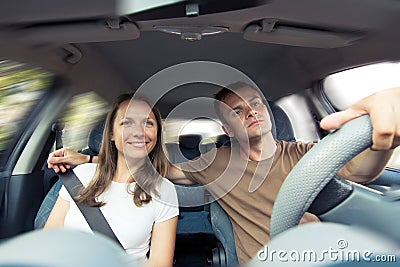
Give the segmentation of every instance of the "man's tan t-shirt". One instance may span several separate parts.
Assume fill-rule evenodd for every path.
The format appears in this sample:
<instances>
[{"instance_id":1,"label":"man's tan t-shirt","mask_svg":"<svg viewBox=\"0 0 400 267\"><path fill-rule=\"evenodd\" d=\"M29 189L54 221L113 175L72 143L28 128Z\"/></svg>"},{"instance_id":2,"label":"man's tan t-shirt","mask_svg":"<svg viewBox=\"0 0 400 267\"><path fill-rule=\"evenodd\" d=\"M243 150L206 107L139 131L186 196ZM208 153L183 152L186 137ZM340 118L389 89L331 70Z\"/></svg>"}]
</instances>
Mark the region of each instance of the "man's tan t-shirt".
<instances>
[{"instance_id":1,"label":"man's tan t-shirt","mask_svg":"<svg viewBox=\"0 0 400 267\"><path fill-rule=\"evenodd\" d=\"M276 141L277 146L273 160L258 161L246 161L239 156L239 146L235 143L230 147L222 147L215 149L195 160L183 163L179 165L185 173L186 177L206 186L207 190L215 197L231 219L234 235L237 255L240 263L248 262L269 241L270 227L270 219L273 205L282 184L291 170L304 154L312 148L312 143ZM300 223L318 221L318 217L306 212Z\"/></svg>"}]
</instances>

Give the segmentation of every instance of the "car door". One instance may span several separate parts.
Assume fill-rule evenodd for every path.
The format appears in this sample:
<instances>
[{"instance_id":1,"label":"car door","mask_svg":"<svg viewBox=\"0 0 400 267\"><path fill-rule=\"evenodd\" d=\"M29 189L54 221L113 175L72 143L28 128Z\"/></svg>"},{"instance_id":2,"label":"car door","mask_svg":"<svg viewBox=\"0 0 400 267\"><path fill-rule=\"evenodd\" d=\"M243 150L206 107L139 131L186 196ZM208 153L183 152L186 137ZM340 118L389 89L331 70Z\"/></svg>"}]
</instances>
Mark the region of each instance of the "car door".
<instances>
[{"instance_id":1,"label":"car door","mask_svg":"<svg viewBox=\"0 0 400 267\"><path fill-rule=\"evenodd\" d=\"M33 229L33 221L46 189L43 182L45 175L54 175L54 173L46 173L44 166L47 156L54 142L54 133L52 129L52 124L68 100L69 96L68 91L61 81L50 73L38 68L34 68L28 65L3 59L0 63L0 91L1 95L0 99L1 109L0 118L1 122L0 141L1 152L0 157L0 236L2 240Z\"/></svg>"}]
</instances>

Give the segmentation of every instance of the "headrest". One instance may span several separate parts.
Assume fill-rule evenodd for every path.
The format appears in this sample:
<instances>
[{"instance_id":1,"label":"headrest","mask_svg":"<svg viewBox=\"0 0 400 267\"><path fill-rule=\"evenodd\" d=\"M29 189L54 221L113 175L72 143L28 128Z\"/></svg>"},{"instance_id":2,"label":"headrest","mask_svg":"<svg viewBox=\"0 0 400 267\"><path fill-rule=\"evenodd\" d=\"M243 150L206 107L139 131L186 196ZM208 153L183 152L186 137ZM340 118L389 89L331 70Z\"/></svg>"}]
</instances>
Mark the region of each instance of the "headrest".
<instances>
[{"instance_id":1,"label":"headrest","mask_svg":"<svg viewBox=\"0 0 400 267\"><path fill-rule=\"evenodd\" d=\"M230 139L228 135L222 134L223 135L218 135L216 141L216 146L217 148L222 146L224 145L228 145L230 141Z\"/></svg>"},{"instance_id":2,"label":"headrest","mask_svg":"<svg viewBox=\"0 0 400 267\"><path fill-rule=\"evenodd\" d=\"M102 137L104 129L105 123L105 119L103 119L97 123L98 124L94 126L90 132L88 140L88 146L90 150L93 155L97 155L99 152L102 140Z\"/></svg>"},{"instance_id":3,"label":"headrest","mask_svg":"<svg viewBox=\"0 0 400 267\"><path fill-rule=\"evenodd\" d=\"M273 115L276 128L276 139L278 140L282 140L290 142L291 141L295 141L295 138L293 128L291 122L289 118L283 109L271 101L268 101L271 111Z\"/></svg>"},{"instance_id":4,"label":"headrest","mask_svg":"<svg viewBox=\"0 0 400 267\"><path fill-rule=\"evenodd\" d=\"M202 136L197 134L188 134L184 135L180 135L179 138L179 146L184 148L191 149L198 148L202 138Z\"/></svg>"}]
</instances>

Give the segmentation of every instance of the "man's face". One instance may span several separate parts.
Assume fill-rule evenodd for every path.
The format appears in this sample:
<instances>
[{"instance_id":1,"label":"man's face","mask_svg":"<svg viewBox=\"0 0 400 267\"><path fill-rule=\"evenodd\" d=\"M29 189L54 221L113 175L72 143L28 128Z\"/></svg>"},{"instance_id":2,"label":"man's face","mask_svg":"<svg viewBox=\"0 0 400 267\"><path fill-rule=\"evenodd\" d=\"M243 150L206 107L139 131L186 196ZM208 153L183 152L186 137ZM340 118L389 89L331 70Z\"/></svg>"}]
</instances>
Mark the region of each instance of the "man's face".
<instances>
[{"instance_id":1,"label":"man's face","mask_svg":"<svg viewBox=\"0 0 400 267\"><path fill-rule=\"evenodd\" d=\"M221 105L222 113L226 122L224 129L230 137L235 137L239 141L256 140L262 137L262 136L271 132L272 125L267 107L263 102L261 97L257 90L250 87L245 87L233 93L227 95L223 101L224 104Z\"/></svg>"}]
</instances>

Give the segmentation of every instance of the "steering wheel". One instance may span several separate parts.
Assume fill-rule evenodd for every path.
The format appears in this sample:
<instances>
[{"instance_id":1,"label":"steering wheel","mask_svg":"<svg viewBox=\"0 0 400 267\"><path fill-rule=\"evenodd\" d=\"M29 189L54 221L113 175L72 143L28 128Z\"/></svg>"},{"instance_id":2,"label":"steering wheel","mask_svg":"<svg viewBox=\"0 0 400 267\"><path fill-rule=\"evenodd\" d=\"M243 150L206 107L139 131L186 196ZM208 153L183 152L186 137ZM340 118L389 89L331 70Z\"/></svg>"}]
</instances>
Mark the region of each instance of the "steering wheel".
<instances>
[{"instance_id":1,"label":"steering wheel","mask_svg":"<svg viewBox=\"0 0 400 267\"><path fill-rule=\"evenodd\" d=\"M347 123L341 128L325 137L316 145L311 150L305 154L288 175L279 192L272 211L270 226L270 233L271 239L277 235L297 225L304 214L324 187L334 178L341 167L354 157L367 148L372 144L372 128L369 116L365 115Z\"/></svg>"}]
</instances>

